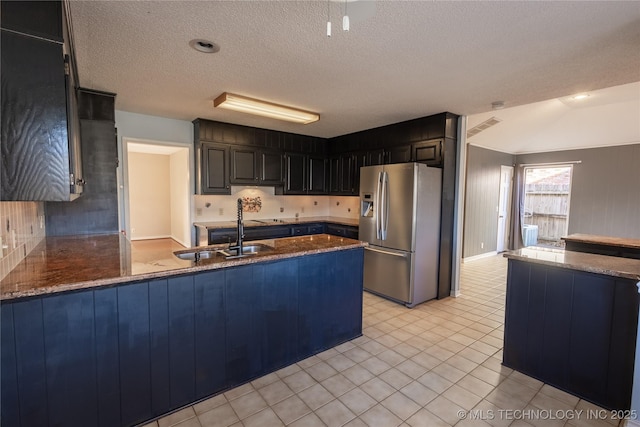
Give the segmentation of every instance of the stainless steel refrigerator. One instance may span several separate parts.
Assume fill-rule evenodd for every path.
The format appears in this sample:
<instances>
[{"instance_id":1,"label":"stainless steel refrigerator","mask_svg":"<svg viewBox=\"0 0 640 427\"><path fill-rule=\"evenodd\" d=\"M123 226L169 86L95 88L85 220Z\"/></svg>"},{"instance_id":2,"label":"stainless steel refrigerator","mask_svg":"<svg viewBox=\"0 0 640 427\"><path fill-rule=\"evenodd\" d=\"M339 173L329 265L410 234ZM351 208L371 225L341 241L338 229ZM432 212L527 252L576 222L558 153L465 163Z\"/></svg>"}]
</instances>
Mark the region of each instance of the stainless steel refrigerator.
<instances>
[{"instance_id":1,"label":"stainless steel refrigerator","mask_svg":"<svg viewBox=\"0 0 640 427\"><path fill-rule=\"evenodd\" d=\"M402 163L387 165L362 167L360 171L360 202L359 239L369 243L364 256L364 289L412 307L420 303L437 297L438 279L442 169L428 167L419 163Z\"/></svg>"}]
</instances>

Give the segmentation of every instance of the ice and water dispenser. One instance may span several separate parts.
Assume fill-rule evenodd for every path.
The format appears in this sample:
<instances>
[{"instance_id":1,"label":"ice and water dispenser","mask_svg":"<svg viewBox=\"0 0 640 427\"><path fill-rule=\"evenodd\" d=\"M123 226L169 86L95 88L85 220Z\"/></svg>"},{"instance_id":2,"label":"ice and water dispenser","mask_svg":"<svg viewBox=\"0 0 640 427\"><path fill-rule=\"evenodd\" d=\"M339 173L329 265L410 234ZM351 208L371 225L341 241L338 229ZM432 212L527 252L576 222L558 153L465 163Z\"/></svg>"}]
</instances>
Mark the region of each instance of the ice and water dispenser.
<instances>
[{"instance_id":1,"label":"ice and water dispenser","mask_svg":"<svg viewBox=\"0 0 640 427\"><path fill-rule=\"evenodd\" d=\"M373 195L369 193L364 193L361 199L361 216L364 217L373 217L374 208L374 204Z\"/></svg>"}]
</instances>

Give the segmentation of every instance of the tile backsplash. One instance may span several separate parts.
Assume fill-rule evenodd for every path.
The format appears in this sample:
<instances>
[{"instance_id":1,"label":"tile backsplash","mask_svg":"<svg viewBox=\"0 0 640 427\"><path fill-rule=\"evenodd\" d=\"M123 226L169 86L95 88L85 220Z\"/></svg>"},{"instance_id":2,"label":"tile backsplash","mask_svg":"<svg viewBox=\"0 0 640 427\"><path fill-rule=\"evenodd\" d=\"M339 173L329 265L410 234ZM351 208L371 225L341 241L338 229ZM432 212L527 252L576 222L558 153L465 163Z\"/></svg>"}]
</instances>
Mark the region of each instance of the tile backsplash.
<instances>
[{"instance_id":1,"label":"tile backsplash","mask_svg":"<svg viewBox=\"0 0 640 427\"><path fill-rule=\"evenodd\" d=\"M40 202L0 202L0 236L1 240L0 277L0 281L35 248L34 247L44 239L45 235L44 203Z\"/></svg>"},{"instance_id":2,"label":"tile backsplash","mask_svg":"<svg viewBox=\"0 0 640 427\"><path fill-rule=\"evenodd\" d=\"M246 200L260 200L260 209L256 212L251 212L245 209L243 215L244 219L277 219L281 218L331 216L346 218L358 218L358 197L350 196L290 196L275 195L273 187L232 187L232 195L210 196L198 195L194 196L195 222L224 221L236 220L237 211L237 199L242 198Z\"/></svg>"}]
</instances>

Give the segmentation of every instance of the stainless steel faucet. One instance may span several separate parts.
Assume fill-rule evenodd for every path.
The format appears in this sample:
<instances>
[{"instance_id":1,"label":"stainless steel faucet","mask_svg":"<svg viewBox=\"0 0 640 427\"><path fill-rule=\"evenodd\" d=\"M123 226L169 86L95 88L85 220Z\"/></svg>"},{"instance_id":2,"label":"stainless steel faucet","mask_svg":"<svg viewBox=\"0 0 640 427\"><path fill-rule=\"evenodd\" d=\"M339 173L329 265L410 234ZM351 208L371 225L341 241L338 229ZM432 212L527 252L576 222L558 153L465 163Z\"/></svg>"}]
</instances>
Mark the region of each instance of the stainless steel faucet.
<instances>
[{"instance_id":1,"label":"stainless steel faucet","mask_svg":"<svg viewBox=\"0 0 640 427\"><path fill-rule=\"evenodd\" d=\"M242 198L237 198L237 237L235 245L230 245L229 249L237 250L237 255L243 255L243 240L244 236L243 215L243 205Z\"/></svg>"}]
</instances>

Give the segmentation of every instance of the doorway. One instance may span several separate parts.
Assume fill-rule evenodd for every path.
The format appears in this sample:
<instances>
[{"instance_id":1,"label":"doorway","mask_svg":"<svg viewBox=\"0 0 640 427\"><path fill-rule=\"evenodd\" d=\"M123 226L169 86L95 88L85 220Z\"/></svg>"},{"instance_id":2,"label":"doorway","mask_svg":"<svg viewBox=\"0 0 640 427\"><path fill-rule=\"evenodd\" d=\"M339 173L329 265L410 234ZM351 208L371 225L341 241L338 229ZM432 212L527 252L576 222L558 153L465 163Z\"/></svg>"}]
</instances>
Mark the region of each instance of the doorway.
<instances>
[{"instance_id":1,"label":"doorway","mask_svg":"<svg viewBox=\"0 0 640 427\"><path fill-rule=\"evenodd\" d=\"M497 240L497 253L503 252L509 249L509 245L511 225L511 205L512 185L514 172L514 168L511 166L507 166L501 165L498 213Z\"/></svg>"},{"instance_id":2,"label":"doorway","mask_svg":"<svg viewBox=\"0 0 640 427\"><path fill-rule=\"evenodd\" d=\"M564 246L561 237L566 236L568 231L568 225L573 165L552 165L528 167L524 167L524 209L522 223L522 234L524 246L545 246L560 247Z\"/></svg>"},{"instance_id":3,"label":"doorway","mask_svg":"<svg viewBox=\"0 0 640 427\"><path fill-rule=\"evenodd\" d=\"M131 241L169 238L186 247L191 247L190 200L190 161L189 148L179 144L164 143L127 139L123 139L126 153L125 176L125 198L127 202L126 217L126 232Z\"/></svg>"}]
</instances>

